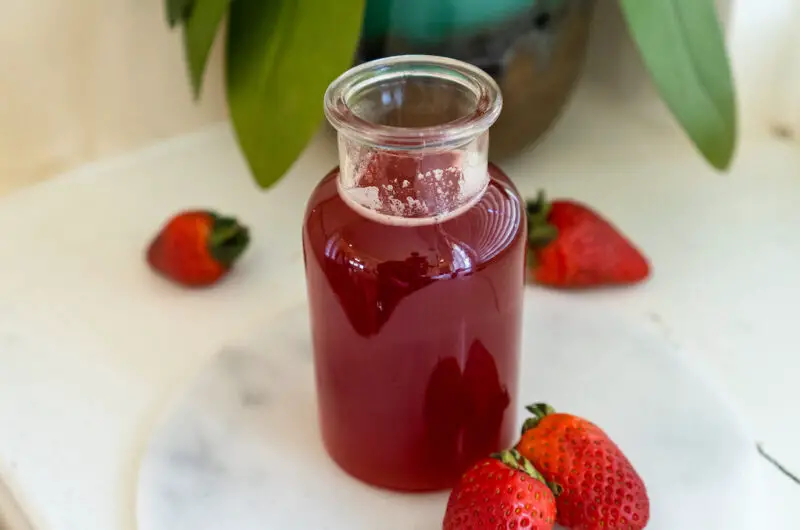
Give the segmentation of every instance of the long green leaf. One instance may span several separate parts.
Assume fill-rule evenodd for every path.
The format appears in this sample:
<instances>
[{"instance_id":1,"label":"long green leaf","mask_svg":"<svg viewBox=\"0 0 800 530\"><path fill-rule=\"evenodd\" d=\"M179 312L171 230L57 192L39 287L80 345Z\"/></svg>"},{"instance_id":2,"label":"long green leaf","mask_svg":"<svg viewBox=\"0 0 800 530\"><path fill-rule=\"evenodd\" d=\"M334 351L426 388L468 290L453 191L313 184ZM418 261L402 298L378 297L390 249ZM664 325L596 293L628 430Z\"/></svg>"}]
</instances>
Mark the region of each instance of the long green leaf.
<instances>
[{"instance_id":1,"label":"long green leaf","mask_svg":"<svg viewBox=\"0 0 800 530\"><path fill-rule=\"evenodd\" d=\"M173 27L188 18L194 4L194 0L165 0L165 4L167 20L170 26Z\"/></svg>"},{"instance_id":2,"label":"long green leaf","mask_svg":"<svg viewBox=\"0 0 800 530\"><path fill-rule=\"evenodd\" d=\"M230 114L239 142L257 183L265 189L278 181L300 155L318 127L322 117L322 99L327 85L352 64L362 21L364 0L234 0L230 7L227 53L227 92Z\"/></svg>"},{"instance_id":3,"label":"long green leaf","mask_svg":"<svg viewBox=\"0 0 800 530\"><path fill-rule=\"evenodd\" d=\"M230 0L196 0L191 12L184 25L184 45L195 99L199 97L201 90L204 74L208 57L219 28L230 3Z\"/></svg>"},{"instance_id":4,"label":"long green leaf","mask_svg":"<svg viewBox=\"0 0 800 530\"><path fill-rule=\"evenodd\" d=\"M724 37L713 0L620 0L629 27L651 75L666 104L708 162L717 169L726 170L730 165L737 144L737 121L736 100L729 59L726 51Z\"/></svg>"}]
</instances>

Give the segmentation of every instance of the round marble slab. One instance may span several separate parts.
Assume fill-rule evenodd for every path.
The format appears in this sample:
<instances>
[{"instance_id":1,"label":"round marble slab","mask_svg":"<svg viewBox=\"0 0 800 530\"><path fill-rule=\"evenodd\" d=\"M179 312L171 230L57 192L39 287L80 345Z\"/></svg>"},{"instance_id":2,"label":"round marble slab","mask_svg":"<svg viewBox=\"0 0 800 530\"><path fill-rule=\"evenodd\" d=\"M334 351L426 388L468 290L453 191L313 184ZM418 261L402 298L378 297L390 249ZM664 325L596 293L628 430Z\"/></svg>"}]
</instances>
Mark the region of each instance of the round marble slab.
<instances>
[{"instance_id":1,"label":"round marble slab","mask_svg":"<svg viewBox=\"0 0 800 530\"><path fill-rule=\"evenodd\" d=\"M347 476L331 462L322 448L317 426L307 314L304 306L288 310L251 335L221 350L186 386L154 431L141 465L138 488L137 513L139 530L376 530L439 530L447 494L398 494L371 488ZM625 451L646 482L652 503L651 530L758 529L760 480L754 443L724 400L691 369L687 359L658 329L611 311L607 305L593 304L591 298L530 290L526 304L521 404L544 400L561 410L582 414L600 424Z\"/></svg>"}]
</instances>

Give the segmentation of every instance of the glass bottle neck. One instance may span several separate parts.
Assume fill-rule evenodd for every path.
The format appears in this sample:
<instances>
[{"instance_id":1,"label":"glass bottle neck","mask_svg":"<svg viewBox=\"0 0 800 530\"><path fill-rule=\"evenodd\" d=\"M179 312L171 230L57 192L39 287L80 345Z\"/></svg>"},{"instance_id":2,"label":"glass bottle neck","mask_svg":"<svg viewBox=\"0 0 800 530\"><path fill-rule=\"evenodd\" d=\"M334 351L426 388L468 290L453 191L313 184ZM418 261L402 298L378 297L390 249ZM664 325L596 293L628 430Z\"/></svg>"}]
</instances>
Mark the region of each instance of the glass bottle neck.
<instances>
[{"instance_id":1,"label":"glass bottle neck","mask_svg":"<svg viewBox=\"0 0 800 530\"><path fill-rule=\"evenodd\" d=\"M329 87L326 97L326 115L338 132L340 167L338 186L341 197L363 215L393 224L412 225L436 222L461 213L480 199L488 184L488 128L496 119L501 106L500 90L489 76L475 67L445 58L422 56L397 56L361 65L347 72Z\"/></svg>"},{"instance_id":2,"label":"glass bottle neck","mask_svg":"<svg viewBox=\"0 0 800 530\"><path fill-rule=\"evenodd\" d=\"M343 135L339 134L339 148L340 168L338 184L339 192L343 199L363 214L381 221L409 225L437 222L458 214L467 209L480 199L488 184L488 133L484 133L459 147L447 149L380 149L365 145Z\"/></svg>"}]
</instances>

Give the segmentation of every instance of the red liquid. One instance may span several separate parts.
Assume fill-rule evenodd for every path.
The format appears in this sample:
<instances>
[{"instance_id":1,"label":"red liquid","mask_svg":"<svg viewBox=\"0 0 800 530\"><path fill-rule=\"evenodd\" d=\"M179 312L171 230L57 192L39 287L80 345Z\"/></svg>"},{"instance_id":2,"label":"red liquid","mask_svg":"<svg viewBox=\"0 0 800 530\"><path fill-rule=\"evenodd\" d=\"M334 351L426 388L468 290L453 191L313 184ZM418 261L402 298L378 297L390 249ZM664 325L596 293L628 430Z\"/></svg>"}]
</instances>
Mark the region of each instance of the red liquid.
<instances>
[{"instance_id":1,"label":"red liquid","mask_svg":"<svg viewBox=\"0 0 800 530\"><path fill-rule=\"evenodd\" d=\"M464 213L440 223L409 227L381 223L364 217L342 200L337 191L338 170L334 170L317 186L309 202L303 233L321 427L324 444L333 459L349 474L376 486L413 491L442 489L452 486L465 468L487 454L510 445L518 431L515 417L524 279L526 227L523 207L514 186L498 168L490 166L491 183L480 201Z\"/></svg>"}]
</instances>

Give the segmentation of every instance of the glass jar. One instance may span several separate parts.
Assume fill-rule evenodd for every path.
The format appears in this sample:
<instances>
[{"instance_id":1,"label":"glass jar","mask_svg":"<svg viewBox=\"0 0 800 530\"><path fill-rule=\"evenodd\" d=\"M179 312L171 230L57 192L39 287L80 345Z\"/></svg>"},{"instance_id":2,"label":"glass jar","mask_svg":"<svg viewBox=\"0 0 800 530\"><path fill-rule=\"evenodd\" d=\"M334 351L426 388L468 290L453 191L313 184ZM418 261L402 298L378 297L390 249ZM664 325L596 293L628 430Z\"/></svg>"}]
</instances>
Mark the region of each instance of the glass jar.
<instances>
[{"instance_id":1,"label":"glass jar","mask_svg":"<svg viewBox=\"0 0 800 530\"><path fill-rule=\"evenodd\" d=\"M492 129L491 159L496 160L515 154L531 145L555 123L571 94L583 69L596 0L367 0L357 60L364 61L401 54L430 54L449 57L471 63L490 73L502 89L504 100L504 110Z\"/></svg>"},{"instance_id":2,"label":"glass jar","mask_svg":"<svg viewBox=\"0 0 800 530\"><path fill-rule=\"evenodd\" d=\"M523 202L509 179L488 161L488 129L500 114L502 103L499 88L489 75L469 64L447 58L427 56L398 56L361 64L334 81L325 95L325 113L338 135L340 165L321 180L309 200L302 230L321 431L328 453L348 473L370 484L397 490L420 491L448 488L476 460L510 444L517 432L515 418L525 266L526 224Z\"/></svg>"}]
</instances>

